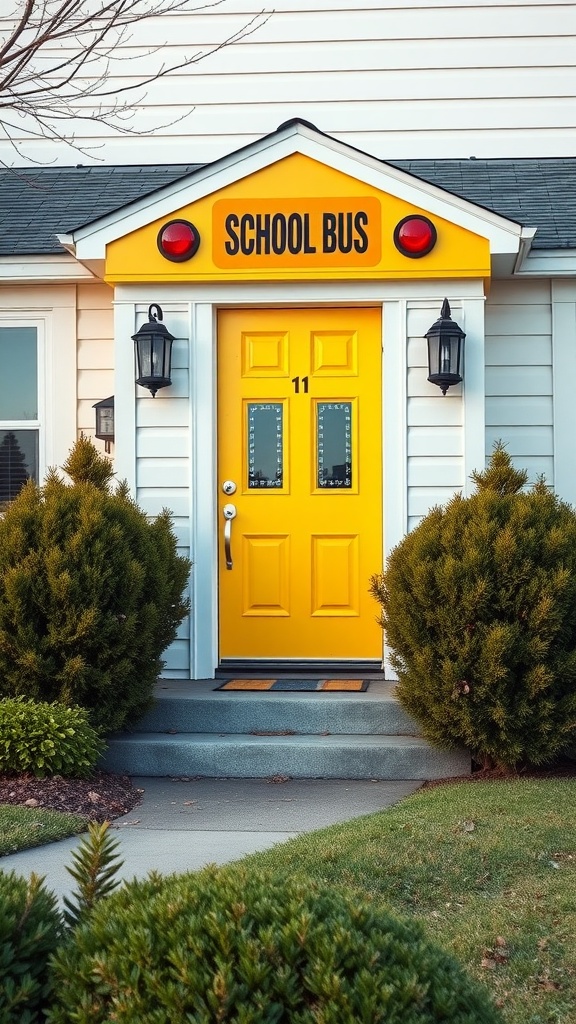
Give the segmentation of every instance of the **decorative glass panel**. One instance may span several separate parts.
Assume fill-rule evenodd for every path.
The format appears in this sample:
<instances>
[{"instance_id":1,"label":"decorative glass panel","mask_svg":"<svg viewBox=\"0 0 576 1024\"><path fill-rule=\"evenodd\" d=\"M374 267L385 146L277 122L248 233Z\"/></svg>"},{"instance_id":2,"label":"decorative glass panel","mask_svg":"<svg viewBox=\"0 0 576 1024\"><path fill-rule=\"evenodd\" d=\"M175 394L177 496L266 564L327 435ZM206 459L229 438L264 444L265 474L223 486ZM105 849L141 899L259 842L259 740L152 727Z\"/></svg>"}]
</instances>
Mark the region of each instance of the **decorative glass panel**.
<instances>
[{"instance_id":1,"label":"decorative glass panel","mask_svg":"<svg viewBox=\"0 0 576 1024\"><path fill-rule=\"evenodd\" d=\"M351 402L318 402L317 407L317 446L318 488L350 488L352 484L352 443Z\"/></svg>"},{"instance_id":2,"label":"decorative glass panel","mask_svg":"<svg viewBox=\"0 0 576 1024\"><path fill-rule=\"evenodd\" d=\"M32 430L0 430L0 503L10 501L16 497L24 483L30 478L38 481L38 431Z\"/></svg>"},{"instance_id":3,"label":"decorative glass panel","mask_svg":"<svg viewBox=\"0 0 576 1024\"><path fill-rule=\"evenodd\" d=\"M281 488L283 484L283 405L274 403L248 403L248 488Z\"/></svg>"},{"instance_id":4,"label":"decorative glass panel","mask_svg":"<svg viewBox=\"0 0 576 1024\"><path fill-rule=\"evenodd\" d=\"M0 420L38 420L37 344L36 327L1 327L0 332L0 375L2 383L0 391Z\"/></svg>"}]
</instances>

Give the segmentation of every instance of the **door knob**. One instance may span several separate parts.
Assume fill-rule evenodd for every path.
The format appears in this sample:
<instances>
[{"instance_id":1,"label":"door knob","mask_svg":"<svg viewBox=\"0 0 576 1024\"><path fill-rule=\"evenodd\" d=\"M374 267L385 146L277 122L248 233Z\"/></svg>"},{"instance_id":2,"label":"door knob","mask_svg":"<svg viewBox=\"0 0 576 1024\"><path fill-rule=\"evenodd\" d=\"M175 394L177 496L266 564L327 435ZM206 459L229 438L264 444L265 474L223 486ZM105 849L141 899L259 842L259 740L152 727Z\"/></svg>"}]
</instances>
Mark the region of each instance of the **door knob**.
<instances>
[{"instance_id":1,"label":"door knob","mask_svg":"<svg viewBox=\"0 0 576 1024\"><path fill-rule=\"evenodd\" d=\"M225 521L224 532L225 557L227 570L231 570L233 567L233 563L231 553L231 528L232 520L237 516L237 510L235 504L229 503L224 505L222 510Z\"/></svg>"}]
</instances>

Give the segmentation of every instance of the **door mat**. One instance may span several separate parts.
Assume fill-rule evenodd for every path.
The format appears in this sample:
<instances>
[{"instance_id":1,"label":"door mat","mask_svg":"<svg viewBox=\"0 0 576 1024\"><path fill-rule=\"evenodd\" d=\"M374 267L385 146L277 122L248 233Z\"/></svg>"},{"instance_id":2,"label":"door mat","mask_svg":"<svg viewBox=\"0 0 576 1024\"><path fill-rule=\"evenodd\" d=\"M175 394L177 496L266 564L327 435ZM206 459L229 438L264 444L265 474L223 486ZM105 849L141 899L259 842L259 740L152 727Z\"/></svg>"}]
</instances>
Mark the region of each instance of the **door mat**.
<instances>
[{"instance_id":1,"label":"door mat","mask_svg":"<svg viewBox=\"0 0 576 1024\"><path fill-rule=\"evenodd\" d=\"M351 680L342 679L230 679L223 682L216 690L235 691L309 691L324 692L328 691L337 692L365 692L368 687L368 681L355 679Z\"/></svg>"}]
</instances>

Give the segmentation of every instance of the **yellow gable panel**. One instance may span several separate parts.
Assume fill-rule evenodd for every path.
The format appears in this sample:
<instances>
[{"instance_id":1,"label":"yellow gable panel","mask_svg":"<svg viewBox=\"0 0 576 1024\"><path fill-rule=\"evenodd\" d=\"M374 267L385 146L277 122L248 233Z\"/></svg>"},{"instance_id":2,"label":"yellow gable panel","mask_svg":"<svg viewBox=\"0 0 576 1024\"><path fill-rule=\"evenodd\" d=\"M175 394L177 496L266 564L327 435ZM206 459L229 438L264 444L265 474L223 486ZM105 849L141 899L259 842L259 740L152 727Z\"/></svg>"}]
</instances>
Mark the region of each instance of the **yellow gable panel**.
<instances>
[{"instance_id":1,"label":"yellow gable panel","mask_svg":"<svg viewBox=\"0 0 576 1024\"><path fill-rule=\"evenodd\" d=\"M430 278L447 277L489 277L490 257L488 240L461 227L298 153L270 165L108 244L106 259L106 280L111 283L134 281L222 281L245 280ZM428 254L416 259L402 254L394 243L394 229L406 216L428 216L437 231L437 242ZM159 231L170 221L179 219L192 223L201 239L194 257L180 263L167 259L158 248Z\"/></svg>"}]
</instances>

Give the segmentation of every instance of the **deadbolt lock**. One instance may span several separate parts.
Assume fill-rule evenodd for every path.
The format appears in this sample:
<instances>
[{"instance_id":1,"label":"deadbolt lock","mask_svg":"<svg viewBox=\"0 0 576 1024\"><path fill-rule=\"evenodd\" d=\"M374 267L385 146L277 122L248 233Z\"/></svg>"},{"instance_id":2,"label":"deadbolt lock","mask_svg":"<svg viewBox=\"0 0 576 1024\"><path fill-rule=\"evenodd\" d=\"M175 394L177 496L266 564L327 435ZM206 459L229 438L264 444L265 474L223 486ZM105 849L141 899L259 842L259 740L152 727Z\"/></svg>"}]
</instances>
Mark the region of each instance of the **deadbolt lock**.
<instances>
[{"instance_id":1,"label":"deadbolt lock","mask_svg":"<svg viewBox=\"0 0 576 1024\"><path fill-rule=\"evenodd\" d=\"M226 480L222 485L222 491L227 495L231 495L235 493L237 486L234 481Z\"/></svg>"}]
</instances>

